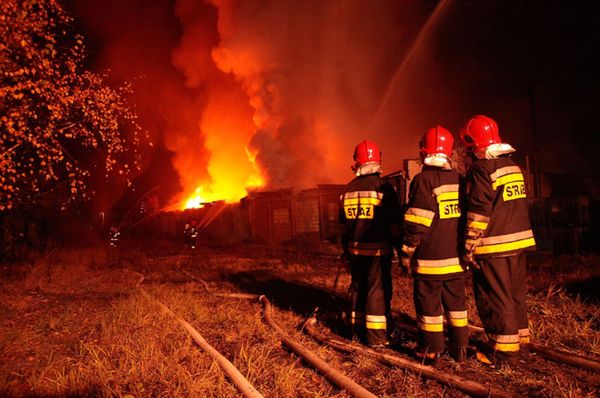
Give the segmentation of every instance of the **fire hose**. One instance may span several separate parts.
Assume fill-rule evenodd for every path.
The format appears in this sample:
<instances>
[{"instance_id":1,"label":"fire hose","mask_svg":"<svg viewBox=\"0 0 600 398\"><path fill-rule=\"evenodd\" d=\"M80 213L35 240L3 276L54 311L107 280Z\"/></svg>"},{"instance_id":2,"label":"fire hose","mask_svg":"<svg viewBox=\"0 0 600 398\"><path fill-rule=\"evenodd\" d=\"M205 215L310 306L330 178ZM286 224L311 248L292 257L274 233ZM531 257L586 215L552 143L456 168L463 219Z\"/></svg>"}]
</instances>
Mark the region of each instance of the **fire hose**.
<instances>
[{"instance_id":1,"label":"fire hose","mask_svg":"<svg viewBox=\"0 0 600 398\"><path fill-rule=\"evenodd\" d=\"M150 301L154 302L162 308L166 312L178 321L191 336L195 342L199 345L201 349L210 355L219 365L224 372L243 395L249 398L264 398L262 394L256 390L253 386L239 371L234 365L208 343L199 332L183 319L177 315L169 308L161 302L150 295L140 286L144 279L143 275L139 274L141 277L136 286L142 294L145 297Z\"/></svg>"},{"instance_id":2,"label":"fire hose","mask_svg":"<svg viewBox=\"0 0 600 398\"><path fill-rule=\"evenodd\" d=\"M476 397L492 397L503 398L518 397L518 395L491 387L487 387L481 383L435 369L436 368L405 359L399 356L373 350L369 348L322 336L316 329L317 319L313 316L305 322L305 330L310 336L319 342L330 346L342 352L349 353L359 353L366 354L377 359L378 361L387 365L409 370L415 373L461 391L469 395Z\"/></svg>"}]
</instances>

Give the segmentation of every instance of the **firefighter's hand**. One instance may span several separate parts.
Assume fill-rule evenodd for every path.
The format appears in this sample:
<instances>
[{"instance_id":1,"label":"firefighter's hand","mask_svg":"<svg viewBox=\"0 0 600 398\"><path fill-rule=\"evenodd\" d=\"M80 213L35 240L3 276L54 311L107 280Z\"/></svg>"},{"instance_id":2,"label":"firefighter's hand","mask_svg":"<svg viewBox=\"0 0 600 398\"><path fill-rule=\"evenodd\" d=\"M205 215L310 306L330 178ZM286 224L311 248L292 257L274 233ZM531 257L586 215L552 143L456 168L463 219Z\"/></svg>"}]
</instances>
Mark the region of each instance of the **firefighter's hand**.
<instances>
[{"instance_id":1,"label":"firefighter's hand","mask_svg":"<svg viewBox=\"0 0 600 398\"><path fill-rule=\"evenodd\" d=\"M413 275L412 274L411 263L411 257L403 256L401 256L400 259L400 265L402 270L409 276Z\"/></svg>"},{"instance_id":2,"label":"firefighter's hand","mask_svg":"<svg viewBox=\"0 0 600 398\"><path fill-rule=\"evenodd\" d=\"M412 273L411 260L416 248L405 245L403 245L401 250L400 261L401 268L409 275L413 274Z\"/></svg>"},{"instance_id":3,"label":"firefighter's hand","mask_svg":"<svg viewBox=\"0 0 600 398\"><path fill-rule=\"evenodd\" d=\"M475 259L474 253L472 252L467 252L463 257L463 266L465 267L467 271L471 268L478 270L482 269Z\"/></svg>"}]
</instances>

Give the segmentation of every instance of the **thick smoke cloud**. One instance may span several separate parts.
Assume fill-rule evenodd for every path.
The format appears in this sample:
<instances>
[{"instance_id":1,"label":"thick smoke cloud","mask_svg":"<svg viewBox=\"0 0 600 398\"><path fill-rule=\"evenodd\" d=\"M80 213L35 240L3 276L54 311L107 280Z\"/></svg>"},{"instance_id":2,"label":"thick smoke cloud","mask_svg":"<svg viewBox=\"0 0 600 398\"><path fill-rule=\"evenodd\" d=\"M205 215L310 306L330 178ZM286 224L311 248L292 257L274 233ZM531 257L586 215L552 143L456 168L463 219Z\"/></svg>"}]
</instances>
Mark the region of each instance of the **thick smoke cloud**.
<instances>
[{"instance_id":1,"label":"thick smoke cloud","mask_svg":"<svg viewBox=\"0 0 600 398\"><path fill-rule=\"evenodd\" d=\"M540 68L544 37L527 37L527 21L517 24L507 7L444 0L437 2L410 0L400 1L190 0L155 2L109 0L105 1L74 1L71 7L91 42L96 69L110 69L113 79L135 82L135 101L143 123L171 153L178 179L157 175L147 177L181 192L173 200L179 203L201 187L203 199L239 199L251 187L261 186L265 189L313 187L316 183L343 183L351 177L349 168L353 147L364 138L375 140L382 147L385 172L401 169L402 159L417 157L419 136L430 127L439 123L456 133L466 118L478 112L497 118L505 138L523 151L533 147L529 88L533 84L539 96L546 95L545 87L536 78L556 80L556 76L545 76ZM538 128L548 131L557 127L543 125L547 115L539 111ZM533 5L522 9L532 18L539 13ZM535 53L537 62L526 57ZM538 105L549 101L538 98Z\"/></svg>"}]
</instances>

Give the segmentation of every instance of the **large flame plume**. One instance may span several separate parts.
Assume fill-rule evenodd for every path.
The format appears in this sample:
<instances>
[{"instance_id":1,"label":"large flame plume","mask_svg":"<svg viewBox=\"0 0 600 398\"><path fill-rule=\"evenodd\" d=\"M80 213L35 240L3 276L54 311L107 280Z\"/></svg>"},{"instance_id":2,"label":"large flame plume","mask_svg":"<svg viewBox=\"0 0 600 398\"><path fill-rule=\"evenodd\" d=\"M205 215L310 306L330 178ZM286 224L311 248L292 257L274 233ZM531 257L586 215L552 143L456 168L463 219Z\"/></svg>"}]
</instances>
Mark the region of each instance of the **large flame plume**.
<instances>
[{"instance_id":1,"label":"large flame plume","mask_svg":"<svg viewBox=\"0 0 600 398\"><path fill-rule=\"evenodd\" d=\"M405 137L416 143L420 134L428 125L414 127L416 118L410 106L399 107L392 101L382 110L381 101L398 67L431 10L418 1L382 1L375 7L369 2L354 2L231 0L176 0L174 4L155 2L108 0L98 5L76 5L89 24L94 25L103 42L97 64L111 69L115 77L124 80L138 79L139 85L135 100L146 124L172 154L172 163L178 175L177 181L159 176L162 185L179 183L179 193L172 197L172 208L197 207L216 200L237 201L253 189L304 188L327 182L344 182L351 177L349 168L353 148L361 140L367 138L378 141L383 150L384 168L390 171L400 167L401 159L415 150L404 145L387 145ZM414 89L405 84L401 87L406 98L414 94ZM394 115L375 124L372 117L377 114Z\"/></svg>"}]
</instances>

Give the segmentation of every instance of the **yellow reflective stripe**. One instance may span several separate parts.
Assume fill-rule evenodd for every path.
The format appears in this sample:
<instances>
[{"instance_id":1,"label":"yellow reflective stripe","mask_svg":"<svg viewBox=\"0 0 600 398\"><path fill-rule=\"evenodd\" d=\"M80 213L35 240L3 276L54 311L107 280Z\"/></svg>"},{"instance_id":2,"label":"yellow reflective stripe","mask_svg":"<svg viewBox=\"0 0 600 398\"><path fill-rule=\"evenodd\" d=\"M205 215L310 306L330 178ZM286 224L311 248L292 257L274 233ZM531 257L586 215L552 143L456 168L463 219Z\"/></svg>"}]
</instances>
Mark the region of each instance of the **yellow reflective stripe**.
<instances>
[{"instance_id":1,"label":"yellow reflective stripe","mask_svg":"<svg viewBox=\"0 0 600 398\"><path fill-rule=\"evenodd\" d=\"M366 328L369 329L373 329L377 330L386 329L387 325L387 320L385 315L368 315L367 313L366 318Z\"/></svg>"},{"instance_id":2,"label":"yellow reflective stripe","mask_svg":"<svg viewBox=\"0 0 600 398\"><path fill-rule=\"evenodd\" d=\"M535 240L532 236L532 238L521 240L520 241L504 243L491 245L485 245L479 246L475 248L475 254L484 254L504 252L516 250L528 247L535 246Z\"/></svg>"},{"instance_id":3,"label":"yellow reflective stripe","mask_svg":"<svg viewBox=\"0 0 600 398\"><path fill-rule=\"evenodd\" d=\"M443 315L434 316L418 315L418 325L419 329L430 332L443 332Z\"/></svg>"},{"instance_id":4,"label":"yellow reflective stripe","mask_svg":"<svg viewBox=\"0 0 600 398\"><path fill-rule=\"evenodd\" d=\"M438 203L442 201L453 200L457 200L459 199L459 195L458 192L446 192L438 195L437 198L436 197Z\"/></svg>"},{"instance_id":5,"label":"yellow reflective stripe","mask_svg":"<svg viewBox=\"0 0 600 398\"><path fill-rule=\"evenodd\" d=\"M524 181L524 176L520 173L514 173L516 174L511 174L500 177L495 181L493 182L492 187L495 191L499 186L504 185L508 183L520 181Z\"/></svg>"},{"instance_id":6,"label":"yellow reflective stripe","mask_svg":"<svg viewBox=\"0 0 600 398\"><path fill-rule=\"evenodd\" d=\"M349 252L354 255L375 256L379 256L384 255L391 254L391 248L387 247L389 248L373 249L372 249L349 248Z\"/></svg>"},{"instance_id":7,"label":"yellow reflective stripe","mask_svg":"<svg viewBox=\"0 0 600 398\"><path fill-rule=\"evenodd\" d=\"M343 201L343 205L346 206L354 206L358 204L365 204L380 205L381 203L381 199L377 198L365 197L367 198L345 198Z\"/></svg>"},{"instance_id":8,"label":"yellow reflective stripe","mask_svg":"<svg viewBox=\"0 0 600 398\"><path fill-rule=\"evenodd\" d=\"M515 352L519 351L520 347L520 343L502 343L496 342L494 346L494 349L498 351L505 352Z\"/></svg>"},{"instance_id":9,"label":"yellow reflective stripe","mask_svg":"<svg viewBox=\"0 0 600 398\"><path fill-rule=\"evenodd\" d=\"M479 221L475 221L469 220L467 224L468 229L469 228L473 228L481 230L486 230L488 226L488 223Z\"/></svg>"},{"instance_id":10,"label":"yellow reflective stripe","mask_svg":"<svg viewBox=\"0 0 600 398\"><path fill-rule=\"evenodd\" d=\"M459 260L456 256L455 258L442 259L438 260L429 260L417 259L417 265L416 272L421 274L436 275L447 274L459 272L463 272L463 268L460 265Z\"/></svg>"},{"instance_id":11,"label":"yellow reflective stripe","mask_svg":"<svg viewBox=\"0 0 600 398\"><path fill-rule=\"evenodd\" d=\"M530 340L531 341L529 336L521 336L520 339L520 344L530 344Z\"/></svg>"},{"instance_id":12,"label":"yellow reflective stripe","mask_svg":"<svg viewBox=\"0 0 600 398\"><path fill-rule=\"evenodd\" d=\"M465 327L468 325L468 321L467 312L466 310L462 311L448 311L448 315L450 323L453 327Z\"/></svg>"},{"instance_id":13,"label":"yellow reflective stripe","mask_svg":"<svg viewBox=\"0 0 600 398\"><path fill-rule=\"evenodd\" d=\"M430 227L432 223L433 220L431 219L420 216L415 215L406 213L404 219L405 217L405 221L426 226L426 227Z\"/></svg>"},{"instance_id":14,"label":"yellow reflective stripe","mask_svg":"<svg viewBox=\"0 0 600 398\"><path fill-rule=\"evenodd\" d=\"M451 317L450 322L450 324L454 327L464 327L468 326L468 320L467 318L457 319L452 319Z\"/></svg>"},{"instance_id":15,"label":"yellow reflective stripe","mask_svg":"<svg viewBox=\"0 0 600 398\"><path fill-rule=\"evenodd\" d=\"M431 324L423 323L419 322L418 326L421 330L429 332L443 332L443 324Z\"/></svg>"},{"instance_id":16,"label":"yellow reflective stripe","mask_svg":"<svg viewBox=\"0 0 600 398\"><path fill-rule=\"evenodd\" d=\"M463 272L463 268L459 265L451 265L453 266L437 267L417 267L416 272L421 274L434 275L448 274L460 272Z\"/></svg>"}]
</instances>

